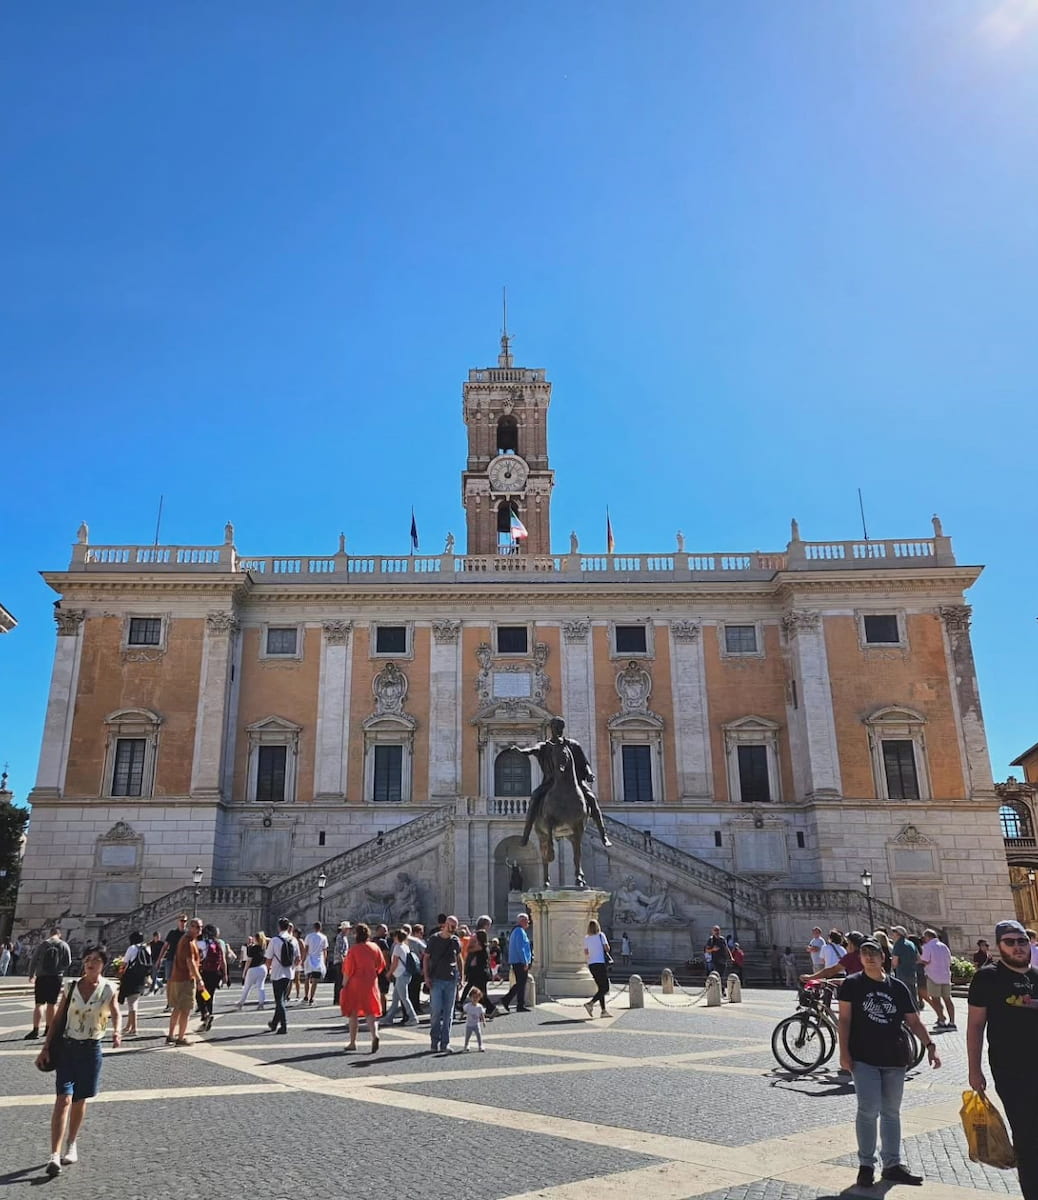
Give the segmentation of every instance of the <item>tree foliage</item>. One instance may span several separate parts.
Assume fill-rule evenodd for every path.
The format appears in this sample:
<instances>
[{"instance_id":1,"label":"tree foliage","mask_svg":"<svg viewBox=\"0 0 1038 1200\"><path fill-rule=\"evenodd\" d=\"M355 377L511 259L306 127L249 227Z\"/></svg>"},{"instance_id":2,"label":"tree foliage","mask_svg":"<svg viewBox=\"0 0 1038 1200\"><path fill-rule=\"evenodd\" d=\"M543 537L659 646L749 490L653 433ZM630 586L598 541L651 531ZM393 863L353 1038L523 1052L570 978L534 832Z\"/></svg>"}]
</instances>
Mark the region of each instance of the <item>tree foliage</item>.
<instances>
[{"instance_id":1,"label":"tree foliage","mask_svg":"<svg viewBox=\"0 0 1038 1200\"><path fill-rule=\"evenodd\" d=\"M0 803L0 872L7 872L0 876L0 905L12 904L17 893L21 858L21 839L29 820L29 810L6 803Z\"/></svg>"}]
</instances>

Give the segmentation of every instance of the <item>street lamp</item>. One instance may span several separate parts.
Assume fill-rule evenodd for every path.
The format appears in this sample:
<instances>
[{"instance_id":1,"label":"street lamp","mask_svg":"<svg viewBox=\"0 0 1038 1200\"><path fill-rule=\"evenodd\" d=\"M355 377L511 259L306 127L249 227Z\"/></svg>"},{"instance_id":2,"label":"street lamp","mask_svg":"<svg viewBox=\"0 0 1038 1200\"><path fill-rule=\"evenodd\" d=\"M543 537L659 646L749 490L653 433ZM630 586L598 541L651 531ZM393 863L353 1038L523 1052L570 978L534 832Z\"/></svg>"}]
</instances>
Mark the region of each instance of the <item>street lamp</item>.
<instances>
[{"instance_id":1,"label":"street lamp","mask_svg":"<svg viewBox=\"0 0 1038 1200\"><path fill-rule=\"evenodd\" d=\"M868 932L870 935L874 925L873 909L872 902L871 891L873 883L873 879L871 871L866 866L861 873L861 882L866 895L866 899L868 922Z\"/></svg>"},{"instance_id":2,"label":"street lamp","mask_svg":"<svg viewBox=\"0 0 1038 1200\"><path fill-rule=\"evenodd\" d=\"M323 902L324 890L327 885L328 879L323 869L316 882L318 893L318 921L323 924Z\"/></svg>"},{"instance_id":3,"label":"street lamp","mask_svg":"<svg viewBox=\"0 0 1038 1200\"><path fill-rule=\"evenodd\" d=\"M735 884L731 883L728 888L728 892L730 904L730 909L732 932L732 938L733 944L738 941L737 922L735 900L736 891Z\"/></svg>"},{"instance_id":4,"label":"street lamp","mask_svg":"<svg viewBox=\"0 0 1038 1200\"><path fill-rule=\"evenodd\" d=\"M194 893L193 918L197 917L198 901L201 889L201 883L204 873L203 869L199 864L192 873L194 886Z\"/></svg>"}]
</instances>

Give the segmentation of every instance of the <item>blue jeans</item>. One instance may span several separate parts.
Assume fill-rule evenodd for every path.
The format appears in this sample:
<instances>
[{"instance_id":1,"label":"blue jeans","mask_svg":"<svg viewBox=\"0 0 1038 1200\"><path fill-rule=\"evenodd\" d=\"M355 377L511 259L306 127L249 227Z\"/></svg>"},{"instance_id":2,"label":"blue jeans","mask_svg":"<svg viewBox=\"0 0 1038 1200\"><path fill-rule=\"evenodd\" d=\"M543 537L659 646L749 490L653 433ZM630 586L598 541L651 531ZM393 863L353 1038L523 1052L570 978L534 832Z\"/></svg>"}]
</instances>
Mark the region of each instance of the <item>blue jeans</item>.
<instances>
[{"instance_id":1,"label":"blue jeans","mask_svg":"<svg viewBox=\"0 0 1038 1200\"><path fill-rule=\"evenodd\" d=\"M855 1060L852 1072L857 1101L856 1130L859 1165L875 1166L878 1121L881 1146L881 1163L883 1170L900 1164L901 1132L900 1111L904 1086L905 1067L880 1067Z\"/></svg>"},{"instance_id":2,"label":"blue jeans","mask_svg":"<svg viewBox=\"0 0 1038 1200\"><path fill-rule=\"evenodd\" d=\"M418 1024L417 1015L410 999L408 990L411 977L405 970L393 982L394 990L392 1003L384 1018L385 1022L392 1022L399 1010L403 1009L405 1020Z\"/></svg>"},{"instance_id":3,"label":"blue jeans","mask_svg":"<svg viewBox=\"0 0 1038 1200\"><path fill-rule=\"evenodd\" d=\"M430 1034L433 1050L448 1048L450 1041L450 1034L457 983L454 979L445 980L435 979L430 982Z\"/></svg>"}]
</instances>

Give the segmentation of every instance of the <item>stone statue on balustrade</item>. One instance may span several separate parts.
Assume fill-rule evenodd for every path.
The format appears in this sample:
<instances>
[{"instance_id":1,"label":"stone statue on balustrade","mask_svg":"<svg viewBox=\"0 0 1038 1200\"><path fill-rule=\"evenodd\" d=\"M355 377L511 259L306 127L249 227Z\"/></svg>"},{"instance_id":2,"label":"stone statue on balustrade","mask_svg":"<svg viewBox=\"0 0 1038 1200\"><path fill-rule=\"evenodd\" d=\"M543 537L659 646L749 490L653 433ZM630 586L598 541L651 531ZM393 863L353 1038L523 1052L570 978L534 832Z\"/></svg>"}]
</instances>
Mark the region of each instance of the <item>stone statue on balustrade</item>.
<instances>
[{"instance_id":1,"label":"stone statue on balustrade","mask_svg":"<svg viewBox=\"0 0 1038 1200\"><path fill-rule=\"evenodd\" d=\"M613 918L615 923L642 925L671 925L681 923L682 919L677 912L666 880L661 881L659 892L646 894L641 891L633 875L626 874L615 894L613 906Z\"/></svg>"}]
</instances>

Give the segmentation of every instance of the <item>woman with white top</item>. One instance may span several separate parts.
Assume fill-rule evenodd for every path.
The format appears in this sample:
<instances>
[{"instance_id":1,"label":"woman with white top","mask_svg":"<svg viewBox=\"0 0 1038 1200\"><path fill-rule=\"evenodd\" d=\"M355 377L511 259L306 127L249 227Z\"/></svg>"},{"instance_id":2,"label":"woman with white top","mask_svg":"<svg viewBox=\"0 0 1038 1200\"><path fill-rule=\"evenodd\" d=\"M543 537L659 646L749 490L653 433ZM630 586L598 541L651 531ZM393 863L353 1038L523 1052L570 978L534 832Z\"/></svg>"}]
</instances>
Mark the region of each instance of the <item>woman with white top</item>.
<instances>
[{"instance_id":1,"label":"woman with white top","mask_svg":"<svg viewBox=\"0 0 1038 1200\"><path fill-rule=\"evenodd\" d=\"M390 959L390 976L394 987L393 1000L383 1020L391 1024L399 1008L403 1009L403 1024L418 1024L418 1018L409 994L409 985L411 976L407 969L408 956L412 953L406 933L402 928L393 932L394 942Z\"/></svg>"},{"instance_id":2,"label":"woman with white top","mask_svg":"<svg viewBox=\"0 0 1038 1200\"><path fill-rule=\"evenodd\" d=\"M121 1017L113 981L101 977L109 956L100 947L85 949L82 961L83 977L67 988L58 1015L51 1025L35 1065L46 1070L52 1061L56 1061L56 1099L51 1120L51 1154L46 1167L47 1176L53 1177L61 1174L62 1166L78 1162L77 1137L85 1116L86 1102L99 1093L102 1061L101 1043L110 1018L113 1026L113 1046L121 1046ZM59 1046L54 1045L58 1030L64 1026ZM60 1153L67 1132L68 1138L64 1156Z\"/></svg>"},{"instance_id":3,"label":"woman with white top","mask_svg":"<svg viewBox=\"0 0 1038 1200\"><path fill-rule=\"evenodd\" d=\"M235 1008L240 1011L254 988L258 992L258 1011L264 1010L266 1002L265 986L268 970L266 963L266 953L267 939L262 930L250 936L242 957L242 961L246 968L242 992Z\"/></svg>"},{"instance_id":4,"label":"woman with white top","mask_svg":"<svg viewBox=\"0 0 1038 1200\"><path fill-rule=\"evenodd\" d=\"M610 987L607 958L609 943L602 932L598 920L590 919L588 926L588 930L584 940L584 953L586 962L597 986L596 994L584 1005L590 1018L596 1002L600 1003L602 1016L607 1015L605 1003L605 999Z\"/></svg>"},{"instance_id":5,"label":"woman with white top","mask_svg":"<svg viewBox=\"0 0 1038 1200\"><path fill-rule=\"evenodd\" d=\"M118 993L119 1004L125 1004L127 1009L127 1021L125 1033L127 1037L135 1036L137 1032L138 1007L141 994L144 990L151 964L149 951L143 946L144 934L140 931L134 931L130 936L130 942L123 956L123 964Z\"/></svg>"}]
</instances>

